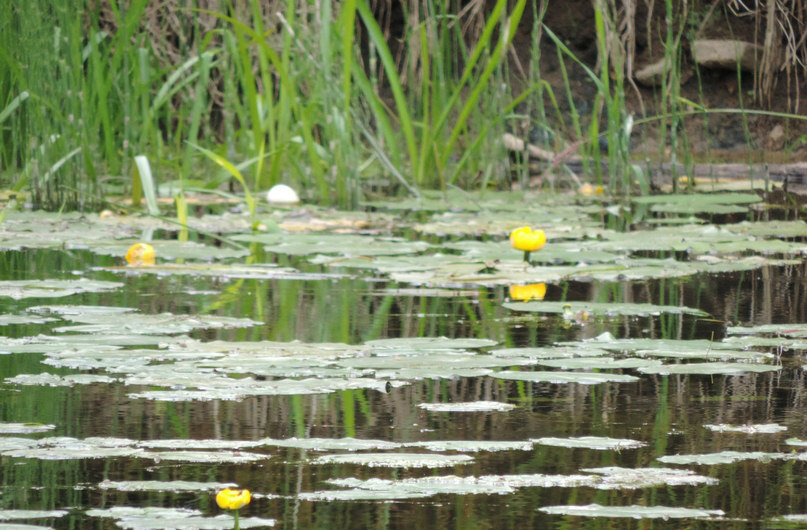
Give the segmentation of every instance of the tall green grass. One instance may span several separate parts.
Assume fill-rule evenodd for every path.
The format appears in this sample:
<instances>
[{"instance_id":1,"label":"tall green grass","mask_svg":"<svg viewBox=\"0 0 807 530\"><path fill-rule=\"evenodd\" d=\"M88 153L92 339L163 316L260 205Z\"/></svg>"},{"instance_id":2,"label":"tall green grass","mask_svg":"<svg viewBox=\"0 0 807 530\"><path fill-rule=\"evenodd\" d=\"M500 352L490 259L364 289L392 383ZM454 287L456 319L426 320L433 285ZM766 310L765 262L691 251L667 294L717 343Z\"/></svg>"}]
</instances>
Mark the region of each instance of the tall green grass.
<instances>
[{"instance_id":1,"label":"tall green grass","mask_svg":"<svg viewBox=\"0 0 807 530\"><path fill-rule=\"evenodd\" d=\"M598 66L583 62L543 20L550 3L535 0L495 0L470 15L461 1L443 0L401 3L403 26L390 29L379 24L371 0L269 2L258 0L214 4L191 1L175 14L178 45L166 54L148 0L93 2L86 0L30 0L0 11L0 186L29 190L34 205L50 208L96 208L110 200L139 202L144 188L134 160L141 155L150 162L154 194L173 194L178 218L187 216L186 190L209 189L243 196L254 218L261 191L281 182L295 186L305 200L353 208L374 189L419 195L421 189L509 187L514 174L498 139L521 119L548 132L555 152L579 143L584 176L592 174L616 193L648 192L647 180L631 159L629 137L631 118L626 97L625 50L619 45L620 15L613 0L596 0L592 3ZM680 122L690 114L680 96L683 29L682 11L670 0L665 0L664 55L668 65L659 101L659 146L687 159L689 147ZM596 91L590 106L574 98L570 70L583 71ZM528 68L516 67L513 41L518 31L531 38ZM557 54L562 84L551 87L541 70L542 56ZM600 138L607 140L607 173L602 174ZM526 187L529 175L524 163L518 178Z\"/></svg>"}]
</instances>

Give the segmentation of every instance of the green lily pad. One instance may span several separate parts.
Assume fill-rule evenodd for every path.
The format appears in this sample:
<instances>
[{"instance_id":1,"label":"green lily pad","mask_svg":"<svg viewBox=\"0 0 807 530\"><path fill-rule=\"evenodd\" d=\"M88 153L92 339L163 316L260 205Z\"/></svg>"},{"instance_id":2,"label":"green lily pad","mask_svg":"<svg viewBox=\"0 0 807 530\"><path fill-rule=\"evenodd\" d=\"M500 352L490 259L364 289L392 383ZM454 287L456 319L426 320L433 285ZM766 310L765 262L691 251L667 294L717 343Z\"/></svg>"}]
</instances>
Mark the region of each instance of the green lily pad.
<instances>
[{"instance_id":1,"label":"green lily pad","mask_svg":"<svg viewBox=\"0 0 807 530\"><path fill-rule=\"evenodd\" d=\"M157 480L135 481L115 481L105 480L98 484L99 489L108 489L131 492L131 491L142 492L160 491L177 492L186 492L217 491L227 488L238 488L237 484L231 483L205 482L179 481L161 481Z\"/></svg>"},{"instance_id":2,"label":"green lily pad","mask_svg":"<svg viewBox=\"0 0 807 530\"><path fill-rule=\"evenodd\" d=\"M591 357L604 356L609 353L604 349L588 348L560 347L557 346L553 347L539 347L517 348L509 348L490 351L490 354L499 357L521 357L538 360L549 359L568 359L582 357Z\"/></svg>"},{"instance_id":3,"label":"green lily pad","mask_svg":"<svg viewBox=\"0 0 807 530\"><path fill-rule=\"evenodd\" d=\"M206 261L241 258L248 256L250 251L243 249L239 249L223 246L219 247L197 243L192 241L166 240L154 240L148 242L155 249L155 256L158 261L193 260ZM140 241L135 239L110 242L98 243L91 246L90 250L95 254L124 257L130 246Z\"/></svg>"},{"instance_id":4,"label":"green lily pad","mask_svg":"<svg viewBox=\"0 0 807 530\"><path fill-rule=\"evenodd\" d=\"M281 267L275 264L254 264L250 265L238 264L204 263L162 263L153 265L117 267L105 267L98 269L111 272L129 274L150 274L161 276L182 275L200 277L208 277L230 279L250 279L267 280L271 279L294 280L330 280L345 277L341 274L327 273L310 273L302 272L290 267Z\"/></svg>"},{"instance_id":5,"label":"green lily pad","mask_svg":"<svg viewBox=\"0 0 807 530\"><path fill-rule=\"evenodd\" d=\"M111 383L117 381L117 379L109 376L89 374L80 374L61 376L48 373L41 373L37 374L20 374L10 378L4 379L6 383L29 386L70 387L76 385L94 384L103 383Z\"/></svg>"},{"instance_id":6,"label":"green lily pad","mask_svg":"<svg viewBox=\"0 0 807 530\"><path fill-rule=\"evenodd\" d=\"M610 382L634 382L640 379L637 377L628 375L607 373L581 372L571 372L539 371L529 372L503 371L494 373L494 377L501 379L558 384L576 383L589 385Z\"/></svg>"},{"instance_id":7,"label":"green lily pad","mask_svg":"<svg viewBox=\"0 0 807 530\"><path fill-rule=\"evenodd\" d=\"M0 326L16 325L27 324L25 325L36 324L43 324L54 321L54 319L32 315L0 315Z\"/></svg>"},{"instance_id":8,"label":"green lily pad","mask_svg":"<svg viewBox=\"0 0 807 530\"><path fill-rule=\"evenodd\" d=\"M762 325L751 327L729 327L725 330L728 335L760 335L769 334L783 337L794 338L807 338L807 323L795 323L793 324L774 324Z\"/></svg>"},{"instance_id":9,"label":"green lily pad","mask_svg":"<svg viewBox=\"0 0 807 530\"><path fill-rule=\"evenodd\" d=\"M598 504L591 504L587 505L551 506L539 508L540 511L550 514L580 517L630 518L635 519L645 519L702 518L722 517L725 513L721 510L714 510L659 506L641 506L637 505L625 506L602 506Z\"/></svg>"},{"instance_id":10,"label":"green lily pad","mask_svg":"<svg viewBox=\"0 0 807 530\"><path fill-rule=\"evenodd\" d=\"M266 251L280 254L295 255L332 254L349 257L364 256L393 256L419 253L431 247L428 243L421 241L408 241L400 238L371 236L355 234L337 234L317 233L313 234L299 233L272 233L270 234L249 234L233 236L234 240L251 243L262 243Z\"/></svg>"},{"instance_id":11,"label":"green lily pad","mask_svg":"<svg viewBox=\"0 0 807 530\"><path fill-rule=\"evenodd\" d=\"M32 525L13 523L0 523L0 530L53 530L53 528L51 527Z\"/></svg>"},{"instance_id":12,"label":"green lily pad","mask_svg":"<svg viewBox=\"0 0 807 530\"><path fill-rule=\"evenodd\" d=\"M648 367L660 366L661 362L656 360L636 358L620 359L616 359L612 357L581 357L583 358L560 359L551 359L538 361L538 365L562 369L566 370L571 369L584 369L588 370L599 369L634 369Z\"/></svg>"},{"instance_id":13,"label":"green lily pad","mask_svg":"<svg viewBox=\"0 0 807 530\"><path fill-rule=\"evenodd\" d=\"M632 449L647 446L645 442L627 439L618 439L605 437L586 436L582 437L560 438L545 437L531 440L534 443L541 445L575 448L583 448L597 450L613 450Z\"/></svg>"},{"instance_id":14,"label":"green lily pad","mask_svg":"<svg viewBox=\"0 0 807 530\"><path fill-rule=\"evenodd\" d=\"M701 363L672 364L639 368L638 371L647 374L669 375L688 374L719 375L738 375L751 372L756 373L781 370L782 366L754 363L737 363L715 362Z\"/></svg>"},{"instance_id":15,"label":"green lily pad","mask_svg":"<svg viewBox=\"0 0 807 530\"><path fill-rule=\"evenodd\" d=\"M3 456L18 458L28 458L44 460L70 460L143 456L144 450L133 447L134 442L130 440L110 438L89 438L82 440L66 437L55 437L53 438L43 438L36 441L36 445L26 448L2 451Z\"/></svg>"},{"instance_id":16,"label":"green lily pad","mask_svg":"<svg viewBox=\"0 0 807 530\"><path fill-rule=\"evenodd\" d=\"M0 434L29 434L46 432L55 429L55 425L36 423L0 423Z\"/></svg>"},{"instance_id":17,"label":"green lily pad","mask_svg":"<svg viewBox=\"0 0 807 530\"><path fill-rule=\"evenodd\" d=\"M739 425L717 424L704 424L705 428L714 432L726 432L750 434L773 434L783 432L787 430L786 427L776 424L751 424Z\"/></svg>"},{"instance_id":18,"label":"green lily pad","mask_svg":"<svg viewBox=\"0 0 807 530\"><path fill-rule=\"evenodd\" d=\"M717 453L682 455L667 455L657 458L657 460L664 463L689 465L687 464L708 465L731 464L740 461L748 460L763 461L767 461L787 458L789 455L782 453L758 452L749 452L723 451Z\"/></svg>"},{"instance_id":19,"label":"green lily pad","mask_svg":"<svg viewBox=\"0 0 807 530\"><path fill-rule=\"evenodd\" d=\"M159 463L164 461L175 462L173 461L200 463L228 463L237 464L254 462L269 459L270 455L254 453L250 453L242 451L202 451L181 450L177 451L146 452L137 456L152 459Z\"/></svg>"},{"instance_id":20,"label":"green lily pad","mask_svg":"<svg viewBox=\"0 0 807 530\"><path fill-rule=\"evenodd\" d=\"M49 518L61 518L69 512L62 510L14 510L4 509L0 511L0 520L32 519Z\"/></svg>"},{"instance_id":21,"label":"green lily pad","mask_svg":"<svg viewBox=\"0 0 807 530\"><path fill-rule=\"evenodd\" d=\"M98 313L89 313L78 315L63 315L65 319L77 324L75 325L58 327L53 330L59 332L72 332L92 334L120 333L121 331L136 334L164 334L168 335L186 333L199 329L231 329L255 326L262 323L246 318L237 318L213 315L176 315L169 313L153 314L127 313L115 315L106 315Z\"/></svg>"},{"instance_id":22,"label":"green lily pad","mask_svg":"<svg viewBox=\"0 0 807 530\"><path fill-rule=\"evenodd\" d=\"M504 307L515 311L536 312L540 313L561 314L567 312L578 314L584 311L592 315L599 316L647 316L663 314L686 314L700 316L707 316L708 314L700 310L681 306L667 306L648 304L614 303L580 302L562 302L532 301L530 302L504 303Z\"/></svg>"},{"instance_id":23,"label":"green lily pad","mask_svg":"<svg viewBox=\"0 0 807 530\"><path fill-rule=\"evenodd\" d=\"M473 457L466 455L455 455L408 453L362 453L360 454L345 454L325 455L313 460L317 464L344 464L361 465L369 467L415 468L429 468L450 467L469 463L473 461Z\"/></svg>"},{"instance_id":24,"label":"green lily pad","mask_svg":"<svg viewBox=\"0 0 807 530\"><path fill-rule=\"evenodd\" d=\"M401 448L402 444L383 440L361 439L348 437L339 439L321 438L299 438L277 439L266 438L256 441L262 446L270 446L302 449L316 451L344 451L389 450Z\"/></svg>"},{"instance_id":25,"label":"green lily pad","mask_svg":"<svg viewBox=\"0 0 807 530\"><path fill-rule=\"evenodd\" d=\"M468 441L426 441L405 443L404 446L409 447L422 448L431 451L439 452L444 451L473 452L520 451L531 450L534 445L529 441L488 441L470 440Z\"/></svg>"},{"instance_id":26,"label":"green lily pad","mask_svg":"<svg viewBox=\"0 0 807 530\"><path fill-rule=\"evenodd\" d=\"M155 439L141 441L136 444L140 447L151 449L176 449L189 450L193 449L208 450L218 449L235 450L257 447L263 444L259 441L249 441L210 439L201 440L199 439Z\"/></svg>"},{"instance_id":27,"label":"green lily pad","mask_svg":"<svg viewBox=\"0 0 807 530\"><path fill-rule=\"evenodd\" d=\"M430 412L493 412L514 410L515 405L500 402L482 401L474 402L437 403L421 403L417 406Z\"/></svg>"},{"instance_id":28,"label":"green lily pad","mask_svg":"<svg viewBox=\"0 0 807 530\"><path fill-rule=\"evenodd\" d=\"M229 530L234 527L234 519L231 515L223 514L212 517L203 517L200 511L180 508L165 508L149 507L141 508L117 506L112 508L87 510L86 514L91 517L112 518L116 520L116 525L126 530L162 530L166 529L179 530ZM275 525L275 520L252 517L242 517L239 522L242 529L271 527Z\"/></svg>"},{"instance_id":29,"label":"green lily pad","mask_svg":"<svg viewBox=\"0 0 807 530\"><path fill-rule=\"evenodd\" d=\"M794 446L803 447L807 447L807 440L803 440L793 437L795 438L788 438L785 442L786 444Z\"/></svg>"},{"instance_id":30,"label":"green lily pad","mask_svg":"<svg viewBox=\"0 0 807 530\"><path fill-rule=\"evenodd\" d=\"M713 485L719 483L716 478L699 475L690 470L681 470L661 467L645 468L601 467L582 469L581 471L598 475L600 478L593 487L602 490L627 489L641 489L652 487L686 485Z\"/></svg>"},{"instance_id":31,"label":"green lily pad","mask_svg":"<svg viewBox=\"0 0 807 530\"><path fill-rule=\"evenodd\" d=\"M32 280L0 281L0 297L7 297L17 300L29 298L56 298L70 296L76 294L112 291L124 285L116 282L98 281L83 279L75 280Z\"/></svg>"},{"instance_id":32,"label":"green lily pad","mask_svg":"<svg viewBox=\"0 0 807 530\"><path fill-rule=\"evenodd\" d=\"M493 346L498 342L487 339L460 338L454 339L443 337L415 337L413 338L398 338L371 340L366 342L365 345L377 349L417 350L475 349Z\"/></svg>"}]
</instances>

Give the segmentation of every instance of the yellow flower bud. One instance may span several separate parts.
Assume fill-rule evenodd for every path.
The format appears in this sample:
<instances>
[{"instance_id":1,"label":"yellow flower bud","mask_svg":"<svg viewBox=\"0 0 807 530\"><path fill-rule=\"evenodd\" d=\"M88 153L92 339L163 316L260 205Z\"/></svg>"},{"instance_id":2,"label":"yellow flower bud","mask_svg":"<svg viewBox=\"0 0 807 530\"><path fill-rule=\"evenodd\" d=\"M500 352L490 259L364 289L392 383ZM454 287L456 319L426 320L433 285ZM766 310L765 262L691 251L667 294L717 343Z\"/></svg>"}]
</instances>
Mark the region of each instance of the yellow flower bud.
<instances>
[{"instance_id":1,"label":"yellow flower bud","mask_svg":"<svg viewBox=\"0 0 807 530\"><path fill-rule=\"evenodd\" d=\"M235 489L227 488L220 491L216 496L216 502L221 509L237 510L250 503L251 499L251 492L247 489Z\"/></svg>"},{"instance_id":2,"label":"yellow flower bud","mask_svg":"<svg viewBox=\"0 0 807 530\"><path fill-rule=\"evenodd\" d=\"M525 226L512 231L510 235L510 240L512 245L515 249L527 252L531 252L539 250L546 244L546 237L544 231L540 229L534 230L531 227Z\"/></svg>"},{"instance_id":3,"label":"yellow flower bud","mask_svg":"<svg viewBox=\"0 0 807 530\"><path fill-rule=\"evenodd\" d=\"M532 300L542 300L545 296L547 287L545 283L535 283L537 284L521 285L513 285L509 287L509 294L511 299L526 302Z\"/></svg>"},{"instance_id":4,"label":"yellow flower bud","mask_svg":"<svg viewBox=\"0 0 807 530\"><path fill-rule=\"evenodd\" d=\"M125 256L127 263L132 266L154 265L155 261L155 251L153 247L146 243L136 243L129 248Z\"/></svg>"}]
</instances>

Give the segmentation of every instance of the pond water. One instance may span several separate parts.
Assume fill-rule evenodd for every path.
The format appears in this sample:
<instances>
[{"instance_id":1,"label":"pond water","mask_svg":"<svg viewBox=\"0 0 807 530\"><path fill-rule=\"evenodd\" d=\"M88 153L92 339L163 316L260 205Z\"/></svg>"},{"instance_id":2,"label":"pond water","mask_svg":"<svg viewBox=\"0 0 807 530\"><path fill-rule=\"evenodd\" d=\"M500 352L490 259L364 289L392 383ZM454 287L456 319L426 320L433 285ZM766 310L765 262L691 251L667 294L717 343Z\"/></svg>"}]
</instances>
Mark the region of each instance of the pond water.
<instances>
[{"instance_id":1,"label":"pond water","mask_svg":"<svg viewBox=\"0 0 807 530\"><path fill-rule=\"evenodd\" d=\"M367 217L314 210L267 214L269 233L250 237L237 222L221 233L246 247L237 251L201 236L202 250L175 241L175 232L128 219L111 228L107 218L12 215L0 232L0 330L0 529L231 528L212 497L225 483L250 488L255 498L242 512L242 526L311 529L408 528L585 529L715 529L804 528L807 523L807 272L803 210L698 211L671 200L645 217L669 222L637 224L632 237L620 237L604 204L586 199L554 214L583 211L547 227L550 241L531 267L505 242L510 226L495 228L496 213L511 220L517 213L424 211L412 217L379 204ZM158 239L156 267L122 267L125 248L144 233ZM543 300L522 301L510 286L545 281ZM524 220L540 227L541 213L534 211ZM206 228L230 221L208 218ZM737 210L749 202L725 200Z\"/></svg>"}]
</instances>

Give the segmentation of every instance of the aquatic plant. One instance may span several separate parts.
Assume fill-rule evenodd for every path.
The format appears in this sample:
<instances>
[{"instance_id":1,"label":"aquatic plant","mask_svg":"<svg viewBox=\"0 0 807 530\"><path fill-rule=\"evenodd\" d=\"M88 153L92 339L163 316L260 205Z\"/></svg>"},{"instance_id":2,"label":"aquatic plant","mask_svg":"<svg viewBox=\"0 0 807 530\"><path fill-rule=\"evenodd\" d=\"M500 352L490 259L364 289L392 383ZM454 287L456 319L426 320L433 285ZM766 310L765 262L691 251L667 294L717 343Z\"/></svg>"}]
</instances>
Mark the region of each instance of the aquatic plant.
<instances>
[{"instance_id":1,"label":"aquatic plant","mask_svg":"<svg viewBox=\"0 0 807 530\"><path fill-rule=\"evenodd\" d=\"M251 494L249 489L239 489L225 488L217 493L216 498L216 502L221 509L230 510L234 512L234 530L240 530L239 519L239 510L251 502Z\"/></svg>"},{"instance_id":2,"label":"aquatic plant","mask_svg":"<svg viewBox=\"0 0 807 530\"><path fill-rule=\"evenodd\" d=\"M153 246L147 243L137 243L130 246L125 255L125 259L128 265L134 266L153 265L155 264L155 257L156 255Z\"/></svg>"}]
</instances>

